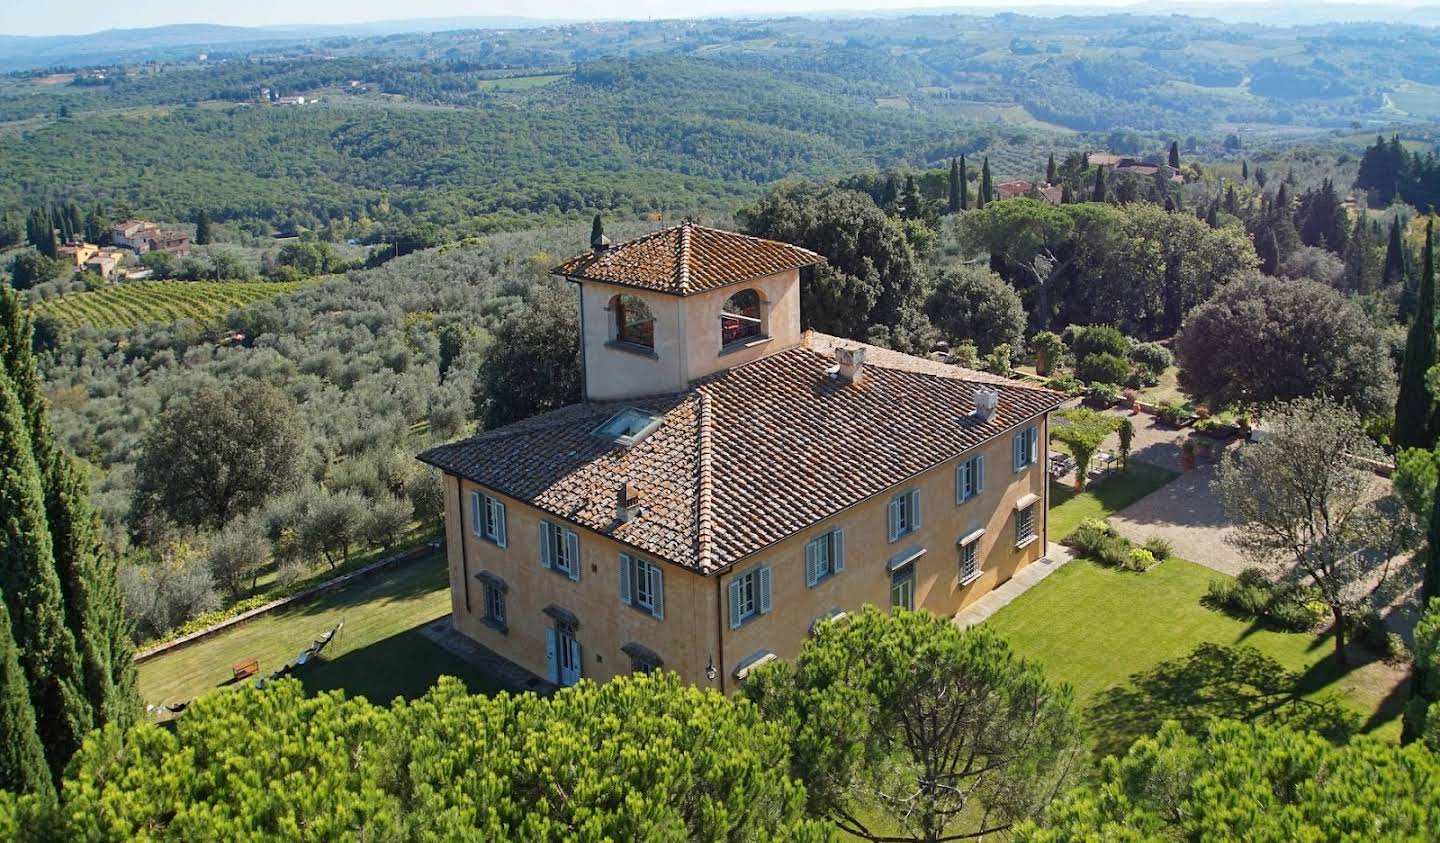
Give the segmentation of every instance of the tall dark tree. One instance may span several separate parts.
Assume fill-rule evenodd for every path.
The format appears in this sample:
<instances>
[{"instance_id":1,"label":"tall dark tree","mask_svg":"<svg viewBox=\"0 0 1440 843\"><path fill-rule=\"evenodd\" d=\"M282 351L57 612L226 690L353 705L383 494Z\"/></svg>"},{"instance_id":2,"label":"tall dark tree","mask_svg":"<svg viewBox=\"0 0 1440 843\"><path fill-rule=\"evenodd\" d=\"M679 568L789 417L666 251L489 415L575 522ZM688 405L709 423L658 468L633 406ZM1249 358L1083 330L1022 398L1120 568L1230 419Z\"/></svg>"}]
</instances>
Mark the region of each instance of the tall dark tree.
<instances>
[{"instance_id":1,"label":"tall dark tree","mask_svg":"<svg viewBox=\"0 0 1440 843\"><path fill-rule=\"evenodd\" d=\"M596 213L592 221L592 228L590 240L592 245L598 242L604 235L603 224L601 215Z\"/></svg>"},{"instance_id":2,"label":"tall dark tree","mask_svg":"<svg viewBox=\"0 0 1440 843\"><path fill-rule=\"evenodd\" d=\"M1352 292L1362 294L1370 293L1374 287L1373 256L1374 246L1371 240L1370 227L1366 222L1364 210L1362 208L1357 215L1346 244L1344 255L1346 289Z\"/></svg>"},{"instance_id":3,"label":"tall dark tree","mask_svg":"<svg viewBox=\"0 0 1440 843\"><path fill-rule=\"evenodd\" d=\"M1249 180L1249 174L1248 161L1242 160L1242 169L1241 174L1243 182Z\"/></svg>"},{"instance_id":4,"label":"tall dark tree","mask_svg":"<svg viewBox=\"0 0 1440 843\"><path fill-rule=\"evenodd\" d=\"M48 210L41 207L33 208L27 220L26 227L27 241L46 257L55 258L58 246L55 233L55 225Z\"/></svg>"},{"instance_id":5,"label":"tall dark tree","mask_svg":"<svg viewBox=\"0 0 1440 843\"><path fill-rule=\"evenodd\" d=\"M913 174L908 174L905 180L900 209L902 216L907 219L919 219L924 215L923 200L920 193L917 182Z\"/></svg>"},{"instance_id":6,"label":"tall dark tree","mask_svg":"<svg viewBox=\"0 0 1440 843\"><path fill-rule=\"evenodd\" d=\"M968 209L969 205L968 176L965 158L962 154L959 161L960 206L960 209L964 210Z\"/></svg>"},{"instance_id":7,"label":"tall dark tree","mask_svg":"<svg viewBox=\"0 0 1440 843\"><path fill-rule=\"evenodd\" d=\"M885 211L890 212L894 210L899 200L899 184L894 172L887 175L882 190L879 204Z\"/></svg>"},{"instance_id":8,"label":"tall dark tree","mask_svg":"<svg viewBox=\"0 0 1440 843\"><path fill-rule=\"evenodd\" d=\"M1072 189L1068 180L1062 186L1061 200L1060 201L1062 205L1072 204L1074 200Z\"/></svg>"},{"instance_id":9,"label":"tall dark tree","mask_svg":"<svg viewBox=\"0 0 1440 843\"><path fill-rule=\"evenodd\" d=\"M1438 432L1433 426L1432 397L1426 384L1426 374L1436 363L1435 301L1435 278L1433 228L1433 220L1427 227L1422 271L1415 315L1411 322L1403 360L1393 439L1397 448L1432 448Z\"/></svg>"},{"instance_id":10,"label":"tall dark tree","mask_svg":"<svg viewBox=\"0 0 1440 843\"><path fill-rule=\"evenodd\" d=\"M982 162L982 167L980 189L980 199L976 206L983 207L993 201L993 185L990 167L987 155Z\"/></svg>"},{"instance_id":11,"label":"tall dark tree","mask_svg":"<svg viewBox=\"0 0 1440 843\"><path fill-rule=\"evenodd\" d=\"M38 731L34 711L29 694L26 675L21 665L17 645L12 635L9 615L4 602L0 598L0 735L5 736L0 742L0 789L16 793L36 793L47 799L53 795L53 784Z\"/></svg>"},{"instance_id":12,"label":"tall dark tree","mask_svg":"<svg viewBox=\"0 0 1440 843\"><path fill-rule=\"evenodd\" d=\"M1306 191L1302 196L1296 212L1296 218L1302 240L1306 245L1323 247L1337 254L1343 254L1348 231L1346 212L1331 180L1326 178L1318 189Z\"/></svg>"},{"instance_id":13,"label":"tall dark tree","mask_svg":"<svg viewBox=\"0 0 1440 843\"><path fill-rule=\"evenodd\" d=\"M1056 161L1053 153L1051 153L1048 159L1046 173L1046 184L1054 184L1058 178Z\"/></svg>"},{"instance_id":14,"label":"tall dark tree","mask_svg":"<svg viewBox=\"0 0 1440 843\"><path fill-rule=\"evenodd\" d=\"M579 374L579 330L574 298L555 287L537 287L527 298L527 308L505 318L495 330L495 341L489 347L474 390L476 413L490 429L580 401L583 387Z\"/></svg>"},{"instance_id":15,"label":"tall dark tree","mask_svg":"<svg viewBox=\"0 0 1440 843\"><path fill-rule=\"evenodd\" d=\"M1179 148L1178 141L1172 141L1169 150L1168 159L1168 163L1170 167L1178 169L1180 166Z\"/></svg>"},{"instance_id":16,"label":"tall dark tree","mask_svg":"<svg viewBox=\"0 0 1440 843\"><path fill-rule=\"evenodd\" d=\"M1096 176L1092 192L1091 201L1096 202L1102 202L1106 201L1106 193L1105 170L1104 166L1096 169Z\"/></svg>"},{"instance_id":17,"label":"tall dark tree","mask_svg":"<svg viewBox=\"0 0 1440 843\"><path fill-rule=\"evenodd\" d=\"M952 214L957 213L962 209L962 194L964 187L961 178L958 160L952 157L948 179L948 212Z\"/></svg>"},{"instance_id":18,"label":"tall dark tree","mask_svg":"<svg viewBox=\"0 0 1440 843\"><path fill-rule=\"evenodd\" d=\"M81 662L72 633L66 625L62 591L54 564L51 539L46 521L43 485L20 400L9 375L0 371L0 560L0 586L10 615L12 635L19 649L40 739L51 774L57 778L93 723L84 696Z\"/></svg>"},{"instance_id":19,"label":"tall dark tree","mask_svg":"<svg viewBox=\"0 0 1440 843\"><path fill-rule=\"evenodd\" d=\"M213 241L212 222L210 216L206 210L200 209L196 215L196 233L194 242L198 245L210 245Z\"/></svg>"}]
</instances>

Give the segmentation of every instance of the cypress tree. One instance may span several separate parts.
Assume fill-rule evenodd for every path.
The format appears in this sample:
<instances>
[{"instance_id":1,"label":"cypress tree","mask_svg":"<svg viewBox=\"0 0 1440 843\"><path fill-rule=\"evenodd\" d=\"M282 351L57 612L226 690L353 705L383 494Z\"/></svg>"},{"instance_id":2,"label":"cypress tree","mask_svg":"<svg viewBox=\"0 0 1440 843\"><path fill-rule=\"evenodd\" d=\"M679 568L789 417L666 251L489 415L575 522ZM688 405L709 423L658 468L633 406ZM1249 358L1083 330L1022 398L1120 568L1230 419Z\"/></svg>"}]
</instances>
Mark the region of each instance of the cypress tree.
<instances>
[{"instance_id":1,"label":"cypress tree","mask_svg":"<svg viewBox=\"0 0 1440 843\"><path fill-rule=\"evenodd\" d=\"M1431 448L1435 440L1436 431L1432 429L1431 412L1432 397L1426 385L1426 373L1436 362L1435 289L1432 221L1427 227L1423 266L1415 318L1411 321L1403 360L1393 439L1397 448Z\"/></svg>"},{"instance_id":2,"label":"cypress tree","mask_svg":"<svg viewBox=\"0 0 1440 843\"><path fill-rule=\"evenodd\" d=\"M1105 167L1099 167L1096 171L1096 177L1093 188L1091 200L1094 202L1104 202L1106 198Z\"/></svg>"},{"instance_id":3,"label":"cypress tree","mask_svg":"<svg viewBox=\"0 0 1440 843\"><path fill-rule=\"evenodd\" d=\"M1169 166L1178 170L1180 166L1179 147L1177 141L1172 141L1169 151L1168 160Z\"/></svg>"},{"instance_id":4,"label":"cypress tree","mask_svg":"<svg viewBox=\"0 0 1440 843\"><path fill-rule=\"evenodd\" d=\"M0 598L0 737L0 789L16 793L37 793L47 800L54 795L53 784L45 759L27 686L25 673L20 665L18 649L11 632L11 624L4 600Z\"/></svg>"},{"instance_id":5,"label":"cypress tree","mask_svg":"<svg viewBox=\"0 0 1440 843\"><path fill-rule=\"evenodd\" d=\"M1400 219L1398 215L1392 219L1389 231L1386 252L1383 265L1381 279L1382 284L1386 286L1397 283L1403 283L1407 272L1406 261Z\"/></svg>"},{"instance_id":6,"label":"cypress tree","mask_svg":"<svg viewBox=\"0 0 1440 843\"><path fill-rule=\"evenodd\" d=\"M603 226L601 215L597 213L594 217L592 223L591 241L592 245L597 243L604 235Z\"/></svg>"},{"instance_id":7,"label":"cypress tree","mask_svg":"<svg viewBox=\"0 0 1440 843\"><path fill-rule=\"evenodd\" d=\"M906 175L901 210L902 216L908 219L918 219L922 215L923 203L914 174Z\"/></svg>"},{"instance_id":8,"label":"cypress tree","mask_svg":"<svg viewBox=\"0 0 1440 843\"><path fill-rule=\"evenodd\" d=\"M211 243L213 239L212 224L210 217L207 211L202 209L197 212L196 219L196 228L195 243L198 245L207 245Z\"/></svg>"},{"instance_id":9,"label":"cypress tree","mask_svg":"<svg viewBox=\"0 0 1440 843\"><path fill-rule=\"evenodd\" d=\"M1070 183L1067 181L1062 185L1061 204L1072 204L1074 200Z\"/></svg>"},{"instance_id":10,"label":"cypress tree","mask_svg":"<svg viewBox=\"0 0 1440 843\"><path fill-rule=\"evenodd\" d=\"M880 204L882 208L888 212L892 212L895 208L898 202L899 194L899 186L895 176L892 172L887 177L882 189Z\"/></svg>"},{"instance_id":11,"label":"cypress tree","mask_svg":"<svg viewBox=\"0 0 1440 843\"><path fill-rule=\"evenodd\" d=\"M961 211L961 190L958 160L952 157L948 180L948 212L953 214Z\"/></svg>"},{"instance_id":12,"label":"cypress tree","mask_svg":"<svg viewBox=\"0 0 1440 843\"><path fill-rule=\"evenodd\" d=\"M1057 179L1057 168L1053 151L1049 156L1047 164L1046 175L1046 184L1054 184Z\"/></svg>"},{"instance_id":13,"label":"cypress tree","mask_svg":"<svg viewBox=\"0 0 1440 843\"><path fill-rule=\"evenodd\" d=\"M961 155L959 162L960 205L961 210L965 210L969 208L968 191L968 180L965 157Z\"/></svg>"},{"instance_id":14,"label":"cypress tree","mask_svg":"<svg viewBox=\"0 0 1440 843\"><path fill-rule=\"evenodd\" d=\"M80 662L73 635L65 623L62 592L54 563L51 539L46 521L42 480L33 454L21 404L9 375L0 371L0 560L0 584L11 618L11 633L17 645L46 760L53 777L58 777L92 724L83 690Z\"/></svg>"},{"instance_id":15,"label":"cypress tree","mask_svg":"<svg viewBox=\"0 0 1440 843\"><path fill-rule=\"evenodd\" d=\"M32 451L42 477L50 470L53 438L49 428L42 385L31 347L31 327L20 296L16 291L0 288L0 372L7 375L20 403Z\"/></svg>"},{"instance_id":16,"label":"cypress tree","mask_svg":"<svg viewBox=\"0 0 1440 843\"><path fill-rule=\"evenodd\" d=\"M991 171L988 162L988 155L982 159L982 167L980 191L981 194L979 206L983 207L993 201L993 189Z\"/></svg>"},{"instance_id":17,"label":"cypress tree","mask_svg":"<svg viewBox=\"0 0 1440 843\"><path fill-rule=\"evenodd\" d=\"M1350 236L1347 241L1344 257L1346 283L1350 291L1363 294L1371 292L1372 287L1370 230L1365 220L1364 210L1360 210Z\"/></svg>"},{"instance_id":18,"label":"cypress tree","mask_svg":"<svg viewBox=\"0 0 1440 843\"><path fill-rule=\"evenodd\" d=\"M1249 174L1248 161L1242 160L1242 181L1249 181Z\"/></svg>"}]
</instances>

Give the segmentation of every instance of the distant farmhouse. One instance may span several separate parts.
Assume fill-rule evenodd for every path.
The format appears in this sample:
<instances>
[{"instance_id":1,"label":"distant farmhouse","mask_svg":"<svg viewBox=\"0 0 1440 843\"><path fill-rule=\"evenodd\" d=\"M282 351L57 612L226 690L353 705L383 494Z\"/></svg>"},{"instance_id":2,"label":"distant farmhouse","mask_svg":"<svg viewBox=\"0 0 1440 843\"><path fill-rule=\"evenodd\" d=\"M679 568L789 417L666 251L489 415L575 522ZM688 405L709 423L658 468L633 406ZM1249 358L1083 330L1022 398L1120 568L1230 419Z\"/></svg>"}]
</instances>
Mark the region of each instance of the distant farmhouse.
<instances>
[{"instance_id":1,"label":"distant farmhouse","mask_svg":"<svg viewBox=\"0 0 1440 843\"><path fill-rule=\"evenodd\" d=\"M81 269L109 280L116 276L125 262L128 254L125 250L112 247L103 247L81 241L64 244L57 249L57 257L77 269Z\"/></svg>"},{"instance_id":2,"label":"distant farmhouse","mask_svg":"<svg viewBox=\"0 0 1440 843\"><path fill-rule=\"evenodd\" d=\"M1140 176L1152 176L1159 172L1170 181L1180 183L1184 180L1180 171L1166 164L1152 162L1139 158L1124 156L1107 152L1089 152L1086 159L1089 166L1102 167L1117 172L1130 173Z\"/></svg>"},{"instance_id":3,"label":"distant farmhouse","mask_svg":"<svg viewBox=\"0 0 1440 843\"><path fill-rule=\"evenodd\" d=\"M112 242L141 254L151 251L165 251L180 255L186 254L190 246L190 236L180 231L163 229L156 223L132 219L113 225L111 231Z\"/></svg>"},{"instance_id":4,"label":"distant farmhouse","mask_svg":"<svg viewBox=\"0 0 1440 843\"><path fill-rule=\"evenodd\" d=\"M1054 185L1047 183L1039 183L1026 180L1013 180L996 184L995 188L997 199L1004 199L1029 196L1034 196L1047 203L1054 205L1062 204L1063 188L1059 185Z\"/></svg>"}]
</instances>

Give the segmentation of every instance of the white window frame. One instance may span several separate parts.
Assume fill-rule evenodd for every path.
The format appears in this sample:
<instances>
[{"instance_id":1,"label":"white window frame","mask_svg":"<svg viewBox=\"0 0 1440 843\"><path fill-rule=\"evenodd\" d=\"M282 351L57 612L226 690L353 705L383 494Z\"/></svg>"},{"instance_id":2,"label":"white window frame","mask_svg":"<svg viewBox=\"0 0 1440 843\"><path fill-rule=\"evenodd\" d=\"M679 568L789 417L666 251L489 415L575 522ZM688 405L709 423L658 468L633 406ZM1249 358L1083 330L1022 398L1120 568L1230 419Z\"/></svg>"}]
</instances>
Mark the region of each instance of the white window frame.
<instances>
[{"instance_id":1,"label":"white window frame","mask_svg":"<svg viewBox=\"0 0 1440 843\"><path fill-rule=\"evenodd\" d=\"M1035 525L1035 502L1030 504L1018 510L1016 514L1016 548L1023 548L1034 542L1038 537Z\"/></svg>"},{"instance_id":2,"label":"white window frame","mask_svg":"<svg viewBox=\"0 0 1440 843\"><path fill-rule=\"evenodd\" d=\"M979 555L979 539L986 533L983 528L974 531L960 540L960 574L959 585L964 586L977 580L984 572Z\"/></svg>"},{"instance_id":3,"label":"white window frame","mask_svg":"<svg viewBox=\"0 0 1440 843\"><path fill-rule=\"evenodd\" d=\"M660 566L643 559L622 553L619 558L620 584L620 596L623 603L651 616L658 620L664 620L664 593L663 572Z\"/></svg>"},{"instance_id":4,"label":"white window frame","mask_svg":"<svg viewBox=\"0 0 1440 843\"><path fill-rule=\"evenodd\" d=\"M578 535L575 531L550 521L544 520L539 522L538 549L541 566L566 576L573 581L579 581L581 572L581 560Z\"/></svg>"},{"instance_id":5,"label":"white window frame","mask_svg":"<svg viewBox=\"0 0 1440 843\"><path fill-rule=\"evenodd\" d=\"M978 496L984 491L985 459L983 455L976 455L958 463L956 467L956 498L957 504L963 504Z\"/></svg>"},{"instance_id":6,"label":"white window frame","mask_svg":"<svg viewBox=\"0 0 1440 843\"><path fill-rule=\"evenodd\" d=\"M735 629L772 611L771 594L771 573L769 565L760 565L732 578L727 589L727 605L731 630Z\"/></svg>"},{"instance_id":7,"label":"white window frame","mask_svg":"<svg viewBox=\"0 0 1440 843\"><path fill-rule=\"evenodd\" d=\"M506 599L504 590L494 584L482 581L483 598L485 607L484 620L490 625L502 630L508 628Z\"/></svg>"},{"instance_id":8,"label":"white window frame","mask_svg":"<svg viewBox=\"0 0 1440 843\"><path fill-rule=\"evenodd\" d=\"M813 587L844 570L845 537L843 528L835 528L824 533L806 544L806 571L807 587Z\"/></svg>"},{"instance_id":9,"label":"white window frame","mask_svg":"<svg viewBox=\"0 0 1440 843\"><path fill-rule=\"evenodd\" d=\"M902 608L913 611L915 602L915 575L913 565L907 565L891 572L890 593L892 610L896 608ZM902 584L906 585L907 605L901 605L895 601L897 590Z\"/></svg>"},{"instance_id":10,"label":"white window frame","mask_svg":"<svg viewBox=\"0 0 1440 843\"><path fill-rule=\"evenodd\" d=\"M507 547L507 530L505 504L498 499L478 491L472 491L470 495L471 503L471 528L474 535L503 548Z\"/></svg>"},{"instance_id":11,"label":"white window frame","mask_svg":"<svg viewBox=\"0 0 1440 843\"><path fill-rule=\"evenodd\" d=\"M920 494L918 489L912 489L907 491L898 493L892 497L887 508L887 522L889 542L893 543L903 537L920 529L921 523L921 515Z\"/></svg>"},{"instance_id":12,"label":"white window frame","mask_svg":"<svg viewBox=\"0 0 1440 843\"><path fill-rule=\"evenodd\" d=\"M1032 425L1015 433L1013 440L1012 455L1015 472L1020 472L1035 464L1038 460L1038 427Z\"/></svg>"}]
</instances>

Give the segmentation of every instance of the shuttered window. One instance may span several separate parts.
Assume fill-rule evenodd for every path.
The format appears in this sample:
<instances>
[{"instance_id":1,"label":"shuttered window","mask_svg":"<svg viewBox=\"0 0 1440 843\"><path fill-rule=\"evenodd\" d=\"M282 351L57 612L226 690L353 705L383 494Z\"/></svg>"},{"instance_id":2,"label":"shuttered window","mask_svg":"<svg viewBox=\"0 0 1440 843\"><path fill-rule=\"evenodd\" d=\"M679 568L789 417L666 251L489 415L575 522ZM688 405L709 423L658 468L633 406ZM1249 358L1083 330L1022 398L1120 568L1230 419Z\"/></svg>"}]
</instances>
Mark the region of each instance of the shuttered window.
<instances>
[{"instance_id":1,"label":"shuttered window","mask_svg":"<svg viewBox=\"0 0 1440 843\"><path fill-rule=\"evenodd\" d=\"M573 531L548 521L541 521L539 525L538 547L542 566L567 576L573 581L579 581L581 564L578 540L578 535Z\"/></svg>"},{"instance_id":2,"label":"shuttered window","mask_svg":"<svg viewBox=\"0 0 1440 843\"><path fill-rule=\"evenodd\" d=\"M658 565L623 553L620 557L620 596L623 603L651 615L657 619L664 619L664 590L662 569Z\"/></svg>"},{"instance_id":3,"label":"shuttered window","mask_svg":"<svg viewBox=\"0 0 1440 843\"><path fill-rule=\"evenodd\" d=\"M1014 437L1014 470L1018 472L1028 467L1038 460L1038 429L1033 426L1016 433Z\"/></svg>"},{"instance_id":4,"label":"shuttered window","mask_svg":"<svg viewBox=\"0 0 1440 843\"><path fill-rule=\"evenodd\" d=\"M918 490L911 490L893 496L888 507L888 527L889 541L892 542L920 528L920 499Z\"/></svg>"},{"instance_id":5,"label":"shuttered window","mask_svg":"<svg viewBox=\"0 0 1440 843\"><path fill-rule=\"evenodd\" d=\"M506 524L506 516L504 503L497 499L479 492L471 492L472 532L477 536L503 547L507 547Z\"/></svg>"},{"instance_id":6,"label":"shuttered window","mask_svg":"<svg viewBox=\"0 0 1440 843\"><path fill-rule=\"evenodd\" d=\"M806 546L806 568L807 586L813 587L830 576L844 570L844 529L836 528L808 542Z\"/></svg>"},{"instance_id":7,"label":"shuttered window","mask_svg":"<svg viewBox=\"0 0 1440 843\"><path fill-rule=\"evenodd\" d=\"M980 494L984 487L985 461L983 456L976 456L959 463L956 468L956 497L957 503L964 503Z\"/></svg>"},{"instance_id":8,"label":"shuttered window","mask_svg":"<svg viewBox=\"0 0 1440 843\"><path fill-rule=\"evenodd\" d=\"M729 585L729 611L730 627L733 629L758 616L769 613L772 609L771 598L770 567L762 565L732 579Z\"/></svg>"}]
</instances>

